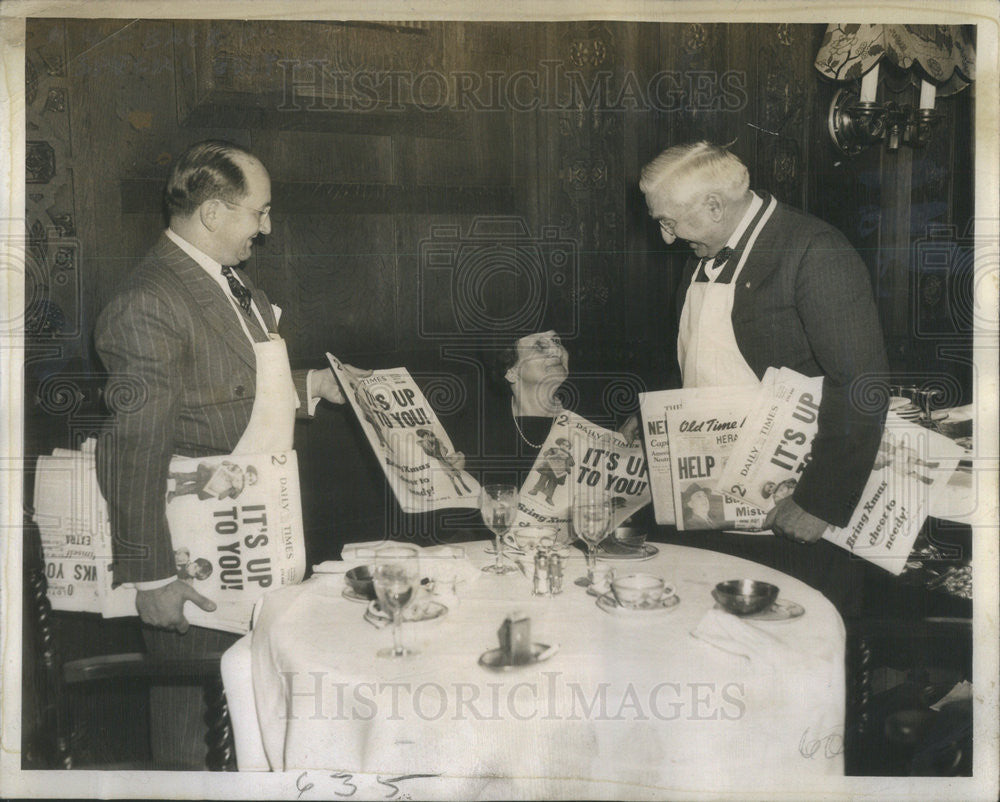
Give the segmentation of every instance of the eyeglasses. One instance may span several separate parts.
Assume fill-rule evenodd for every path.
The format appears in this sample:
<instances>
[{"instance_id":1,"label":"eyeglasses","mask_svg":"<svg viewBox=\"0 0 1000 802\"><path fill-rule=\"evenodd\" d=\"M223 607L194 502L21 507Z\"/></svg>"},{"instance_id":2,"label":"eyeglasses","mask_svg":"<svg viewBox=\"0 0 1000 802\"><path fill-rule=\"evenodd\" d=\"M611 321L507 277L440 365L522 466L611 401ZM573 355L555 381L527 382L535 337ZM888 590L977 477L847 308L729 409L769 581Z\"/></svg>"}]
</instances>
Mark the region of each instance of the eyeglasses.
<instances>
[{"instance_id":1,"label":"eyeglasses","mask_svg":"<svg viewBox=\"0 0 1000 802\"><path fill-rule=\"evenodd\" d=\"M676 221L670 221L662 218L658 221L660 228L670 236L676 238L675 226L679 223L685 220L705 203L705 197L699 201L691 203L679 216Z\"/></svg>"},{"instance_id":2,"label":"eyeglasses","mask_svg":"<svg viewBox=\"0 0 1000 802\"><path fill-rule=\"evenodd\" d=\"M262 209L258 209L227 201L220 198L220 200L228 206L245 209L254 212L258 215L258 219L259 223L263 223L265 219L270 218L271 208L270 204Z\"/></svg>"}]
</instances>

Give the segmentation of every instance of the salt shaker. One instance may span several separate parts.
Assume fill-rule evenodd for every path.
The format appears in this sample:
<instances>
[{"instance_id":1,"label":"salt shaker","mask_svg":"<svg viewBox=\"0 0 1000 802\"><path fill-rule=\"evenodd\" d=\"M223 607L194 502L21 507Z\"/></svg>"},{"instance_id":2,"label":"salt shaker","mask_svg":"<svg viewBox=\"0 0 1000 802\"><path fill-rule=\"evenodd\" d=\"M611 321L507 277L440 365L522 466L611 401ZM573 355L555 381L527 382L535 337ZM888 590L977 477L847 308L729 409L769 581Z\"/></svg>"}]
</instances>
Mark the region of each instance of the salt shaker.
<instances>
[{"instance_id":1,"label":"salt shaker","mask_svg":"<svg viewBox=\"0 0 1000 802\"><path fill-rule=\"evenodd\" d=\"M563 573L562 558L558 553L553 552L549 558L548 573L548 591L550 595L555 595L562 592Z\"/></svg>"},{"instance_id":2,"label":"salt shaker","mask_svg":"<svg viewBox=\"0 0 1000 802\"><path fill-rule=\"evenodd\" d=\"M535 555L534 563L533 590L533 595L545 595L549 590L549 558L544 550L538 550Z\"/></svg>"}]
</instances>

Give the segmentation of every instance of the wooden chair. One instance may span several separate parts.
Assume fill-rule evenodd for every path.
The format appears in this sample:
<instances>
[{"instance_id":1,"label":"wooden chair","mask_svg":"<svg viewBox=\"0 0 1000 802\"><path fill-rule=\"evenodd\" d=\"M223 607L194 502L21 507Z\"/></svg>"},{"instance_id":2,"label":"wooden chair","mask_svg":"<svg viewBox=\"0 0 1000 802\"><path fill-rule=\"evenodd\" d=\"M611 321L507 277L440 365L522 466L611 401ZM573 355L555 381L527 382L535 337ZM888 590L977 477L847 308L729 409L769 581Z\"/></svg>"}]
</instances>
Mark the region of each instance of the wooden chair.
<instances>
[{"instance_id":1,"label":"wooden chair","mask_svg":"<svg viewBox=\"0 0 1000 802\"><path fill-rule=\"evenodd\" d=\"M213 771L236 770L234 741L220 671L221 654L186 660L159 660L142 653L109 654L62 662L56 640L52 609L46 594L47 582L43 566L26 571L25 588L25 617L29 616L34 630L31 634L34 654L25 653L25 663L33 656L35 692L39 695L40 724L37 743L30 750L35 768L69 769L82 767L73 756L75 733L80 723L74 720L73 695L83 689L105 683L111 693L131 683L145 685L202 684L207 708L205 737L206 747L206 768ZM158 769L156 765L114 763L110 765L85 765L92 769Z\"/></svg>"}]
</instances>

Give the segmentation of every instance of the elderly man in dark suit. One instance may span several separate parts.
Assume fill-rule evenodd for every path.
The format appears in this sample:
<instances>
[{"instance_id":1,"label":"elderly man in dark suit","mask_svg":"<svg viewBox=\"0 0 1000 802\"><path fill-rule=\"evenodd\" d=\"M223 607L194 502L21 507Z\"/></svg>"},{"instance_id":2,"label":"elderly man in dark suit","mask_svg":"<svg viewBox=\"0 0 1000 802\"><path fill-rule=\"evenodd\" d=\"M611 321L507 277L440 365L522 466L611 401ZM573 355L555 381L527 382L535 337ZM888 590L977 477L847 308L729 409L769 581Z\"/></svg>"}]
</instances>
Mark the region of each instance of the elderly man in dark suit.
<instances>
[{"instance_id":1,"label":"elderly man in dark suit","mask_svg":"<svg viewBox=\"0 0 1000 802\"><path fill-rule=\"evenodd\" d=\"M173 455L193 457L290 449L294 415L310 415L321 397L338 404L345 401L331 370L291 372L277 328L279 310L235 267L250 257L255 237L270 232L270 178L262 163L250 153L228 142L208 141L193 145L175 162L165 190L169 227L101 313L95 332L96 347L113 381L127 381L136 387L135 403L115 409L110 434L98 446L98 476L109 507L115 549L113 574L117 583L133 583L137 589L136 604L149 650L176 658L224 650L235 637L189 625L182 610L186 600L211 611L216 604L179 579L165 513L168 466ZM205 749L197 735L199 717L191 701L177 698L167 702L189 726L187 730L153 725L154 757L185 767L199 767Z\"/></svg>"},{"instance_id":2,"label":"elderly man in dark suit","mask_svg":"<svg viewBox=\"0 0 1000 802\"><path fill-rule=\"evenodd\" d=\"M651 216L658 222L665 243L686 239L694 253L683 273L678 348L681 376L684 387L722 386L757 382L769 366L788 367L808 376L825 377L812 456L792 495L779 501L770 514L768 524L787 540L733 535L717 544L792 573L813 584L850 612L849 555L819 538L829 525L842 526L849 521L872 467L882 432L884 406L862 403L880 394L863 391L865 383L884 381L888 365L866 266L844 236L826 223L749 188L749 170L736 156L705 141L670 147L643 169L640 184Z\"/></svg>"}]
</instances>

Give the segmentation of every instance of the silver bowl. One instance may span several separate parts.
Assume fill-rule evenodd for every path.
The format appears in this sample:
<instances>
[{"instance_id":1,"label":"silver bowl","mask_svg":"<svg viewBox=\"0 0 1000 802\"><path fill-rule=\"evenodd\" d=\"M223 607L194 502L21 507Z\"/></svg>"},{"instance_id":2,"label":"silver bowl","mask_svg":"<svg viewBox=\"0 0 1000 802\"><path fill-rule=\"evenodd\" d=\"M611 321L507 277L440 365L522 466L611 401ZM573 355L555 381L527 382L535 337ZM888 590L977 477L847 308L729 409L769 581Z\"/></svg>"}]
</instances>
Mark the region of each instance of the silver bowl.
<instances>
[{"instance_id":1,"label":"silver bowl","mask_svg":"<svg viewBox=\"0 0 1000 802\"><path fill-rule=\"evenodd\" d=\"M767 609L777 598L779 591L777 586L761 581L746 579L737 579L719 583L712 592L712 596L725 610L738 616L750 615Z\"/></svg>"}]
</instances>

